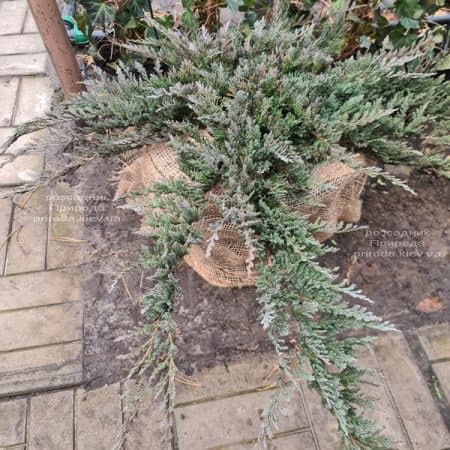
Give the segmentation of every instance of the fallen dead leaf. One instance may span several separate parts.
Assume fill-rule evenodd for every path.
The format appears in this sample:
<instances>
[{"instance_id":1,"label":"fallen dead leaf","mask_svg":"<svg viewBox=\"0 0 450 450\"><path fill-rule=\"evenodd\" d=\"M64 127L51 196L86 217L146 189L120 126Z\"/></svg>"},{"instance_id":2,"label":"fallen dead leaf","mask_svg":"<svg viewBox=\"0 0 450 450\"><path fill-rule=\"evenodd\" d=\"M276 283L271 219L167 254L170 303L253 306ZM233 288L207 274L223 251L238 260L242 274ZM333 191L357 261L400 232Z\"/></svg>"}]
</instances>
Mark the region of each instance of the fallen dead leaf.
<instances>
[{"instance_id":1,"label":"fallen dead leaf","mask_svg":"<svg viewBox=\"0 0 450 450\"><path fill-rule=\"evenodd\" d=\"M443 309L443 302L441 298L437 296L429 296L431 297L426 297L421 301L418 304L415 309L419 312L424 313L430 313L440 311Z\"/></svg>"}]
</instances>

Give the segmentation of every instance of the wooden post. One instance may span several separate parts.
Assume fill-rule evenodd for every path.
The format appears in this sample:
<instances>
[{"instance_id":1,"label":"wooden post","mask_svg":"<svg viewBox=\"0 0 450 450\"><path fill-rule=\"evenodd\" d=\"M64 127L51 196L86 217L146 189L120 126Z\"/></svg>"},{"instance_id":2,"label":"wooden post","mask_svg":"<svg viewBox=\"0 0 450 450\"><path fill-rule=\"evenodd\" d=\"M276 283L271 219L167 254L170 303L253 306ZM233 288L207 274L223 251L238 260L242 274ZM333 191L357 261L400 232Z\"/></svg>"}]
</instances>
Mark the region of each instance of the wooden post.
<instances>
[{"instance_id":1,"label":"wooden post","mask_svg":"<svg viewBox=\"0 0 450 450\"><path fill-rule=\"evenodd\" d=\"M28 0L29 6L46 48L51 58L62 88L65 96L67 97L74 93L80 92L85 90L85 85L80 83L82 79L81 73L72 47L64 25L62 21L60 11L55 0Z\"/></svg>"}]
</instances>

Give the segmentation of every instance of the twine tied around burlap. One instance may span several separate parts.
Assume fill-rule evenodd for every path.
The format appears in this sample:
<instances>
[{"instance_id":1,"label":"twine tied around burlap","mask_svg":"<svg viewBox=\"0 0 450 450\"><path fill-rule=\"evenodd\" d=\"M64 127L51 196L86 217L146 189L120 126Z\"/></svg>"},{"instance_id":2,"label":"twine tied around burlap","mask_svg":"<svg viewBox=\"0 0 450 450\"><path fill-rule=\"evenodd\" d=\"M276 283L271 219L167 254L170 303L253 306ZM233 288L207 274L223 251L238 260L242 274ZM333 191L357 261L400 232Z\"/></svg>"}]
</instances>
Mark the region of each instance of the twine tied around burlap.
<instances>
[{"instance_id":1,"label":"twine tied around burlap","mask_svg":"<svg viewBox=\"0 0 450 450\"><path fill-rule=\"evenodd\" d=\"M257 274L254 268L250 271L248 266L249 250L242 232L235 224L225 223L216 232L215 228L223 219L219 209L207 194L207 202L198 219L192 226L197 229L203 239L201 243L191 245L184 261L209 283L215 286L227 288L250 286L255 285ZM358 222L361 214L361 204L360 197L367 178L365 174L358 171L341 162L324 163L315 169L311 178L311 186L307 197L291 204L292 210L300 216L307 216L310 223L319 220L327 225L327 230L314 236L320 241L330 238L334 233L339 222ZM118 184L115 199L127 195L127 202L130 207L143 215L146 207L156 194L150 193L138 194L156 182L166 182L171 180L188 178L179 168L175 151L169 145L162 143L156 143L144 147L137 153L130 154L118 174ZM218 238L208 250L208 243L215 232ZM140 231L144 233L148 230L144 220Z\"/></svg>"}]
</instances>

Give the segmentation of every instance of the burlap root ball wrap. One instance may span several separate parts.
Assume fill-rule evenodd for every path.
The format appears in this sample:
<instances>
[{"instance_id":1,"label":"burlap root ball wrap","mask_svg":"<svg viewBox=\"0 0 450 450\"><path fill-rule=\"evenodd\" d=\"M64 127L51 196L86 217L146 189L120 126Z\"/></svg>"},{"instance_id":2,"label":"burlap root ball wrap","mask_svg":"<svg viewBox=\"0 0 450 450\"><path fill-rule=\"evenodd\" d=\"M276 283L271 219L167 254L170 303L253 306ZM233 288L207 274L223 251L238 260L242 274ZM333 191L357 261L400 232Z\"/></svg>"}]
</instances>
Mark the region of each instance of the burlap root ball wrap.
<instances>
[{"instance_id":1,"label":"burlap root ball wrap","mask_svg":"<svg viewBox=\"0 0 450 450\"><path fill-rule=\"evenodd\" d=\"M248 266L249 251L242 233L235 225L226 223L217 230L218 238L210 248L210 255L207 254L208 243L216 228L223 218L218 208L211 200L211 196L206 194L207 203L198 220L191 225L199 231L203 239L202 243L191 245L188 253L184 258L185 262L209 283L217 287L231 288L255 285L257 275L254 269L250 272ZM327 239L332 236L339 222L358 222L361 214L361 204L360 197L367 178L365 174L358 171L341 162L325 163L315 169L312 175L309 194L306 198L291 204L291 209L301 216L308 216L308 220L312 222L319 220L327 224L327 230L314 236L320 241ZM155 194L149 193L139 194L156 182L163 182L187 177L179 168L175 151L165 143L156 143L144 147L138 152L130 154L118 174L118 183L115 198L127 195L127 203L141 215ZM145 233L146 226L143 220L141 231Z\"/></svg>"}]
</instances>

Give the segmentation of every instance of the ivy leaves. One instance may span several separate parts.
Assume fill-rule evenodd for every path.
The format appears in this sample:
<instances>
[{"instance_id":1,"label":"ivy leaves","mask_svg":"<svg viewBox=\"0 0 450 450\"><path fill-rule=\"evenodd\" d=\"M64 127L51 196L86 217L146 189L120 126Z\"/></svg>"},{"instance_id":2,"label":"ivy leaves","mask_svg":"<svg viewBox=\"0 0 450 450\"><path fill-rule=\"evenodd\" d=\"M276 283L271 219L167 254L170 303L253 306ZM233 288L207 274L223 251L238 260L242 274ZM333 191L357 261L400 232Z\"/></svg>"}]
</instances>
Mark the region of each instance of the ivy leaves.
<instances>
[{"instance_id":1,"label":"ivy leaves","mask_svg":"<svg viewBox=\"0 0 450 450\"><path fill-rule=\"evenodd\" d=\"M116 14L116 9L114 5L100 0L91 0L87 1L83 1L81 2L86 9L92 25L98 25L113 24L115 20Z\"/></svg>"},{"instance_id":2,"label":"ivy leaves","mask_svg":"<svg viewBox=\"0 0 450 450\"><path fill-rule=\"evenodd\" d=\"M358 3L358 7L348 13L347 19L352 25L352 32L349 38L349 42L356 38L361 48L379 47L383 46L388 49L395 49L412 46L428 27L427 16L431 15L444 6L444 0L382 0L373 2L371 6L362 1Z\"/></svg>"},{"instance_id":3,"label":"ivy leaves","mask_svg":"<svg viewBox=\"0 0 450 450\"><path fill-rule=\"evenodd\" d=\"M189 30L194 30L196 26L196 23L194 13L194 1L192 0L182 0L183 12L182 16L181 17L181 23Z\"/></svg>"},{"instance_id":4,"label":"ivy leaves","mask_svg":"<svg viewBox=\"0 0 450 450\"><path fill-rule=\"evenodd\" d=\"M394 9L400 18L400 20L410 20L419 19L425 12L421 5L422 2L419 0L397 0L394 4Z\"/></svg>"},{"instance_id":5,"label":"ivy leaves","mask_svg":"<svg viewBox=\"0 0 450 450\"><path fill-rule=\"evenodd\" d=\"M148 5L147 0L127 0L115 3L113 3L103 0L81 0L81 4L85 7L91 25L96 26L112 26L119 25L119 27L125 30L136 28L140 22L139 19L143 17Z\"/></svg>"},{"instance_id":6,"label":"ivy leaves","mask_svg":"<svg viewBox=\"0 0 450 450\"><path fill-rule=\"evenodd\" d=\"M388 35L390 42L394 48L412 45L417 37L417 32L421 27L425 18L426 13L432 10L434 8L427 8L425 3L430 3L422 0L396 0L394 4L393 11L398 18L398 22L393 25L391 23L391 30ZM437 2L432 2L432 5L436 5Z\"/></svg>"}]
</instances>

